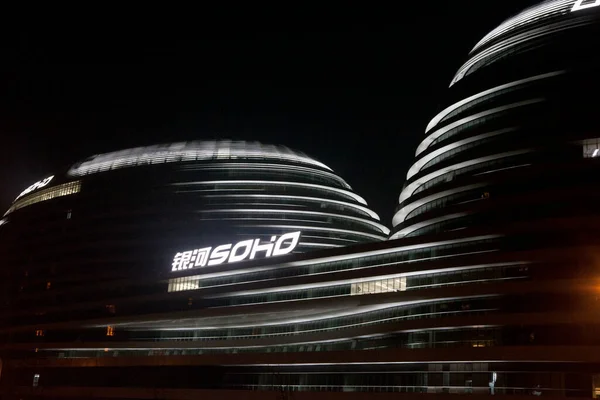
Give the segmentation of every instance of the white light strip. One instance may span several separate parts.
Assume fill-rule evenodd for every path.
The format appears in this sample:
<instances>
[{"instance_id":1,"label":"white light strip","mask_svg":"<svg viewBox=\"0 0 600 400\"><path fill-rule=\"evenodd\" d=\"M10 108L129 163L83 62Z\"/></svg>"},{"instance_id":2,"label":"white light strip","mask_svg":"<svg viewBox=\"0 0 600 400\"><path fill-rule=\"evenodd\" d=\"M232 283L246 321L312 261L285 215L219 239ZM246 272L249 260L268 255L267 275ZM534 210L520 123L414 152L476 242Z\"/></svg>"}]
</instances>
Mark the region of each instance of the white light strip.
<instances>
[{"instance_id":1,"label":"white light strip","mask_svg":"<svg viewBox=\"0 0 600 400\"><path fill-rule=\"evenodd\" d=\"M379 275L372 275L359 278L345 279L341 279L329 281L321 281L316 283L291 285L285 286L275 286L262 289L244 290L234 290L226 291L213 295L206 295L202 298L219 298L231 296L240 296L260 294L283 293L291 291L312 289L351 284L377 282L381 280L406 277L414 277L423 275L465 271L475 271L481 269L508 266L530 264L527 262L513 262L509 263L497 263L444 268L418 270L402 273ZM256 281L252 281L253 284L262 283L267 284L270 282L276 283L280 280L279 278ZM224 285L201 287L199 290L225 286ZM487 279L487 281L505 279L513 279L511 278L498 278L494 279ZM435 285L426 285L423 289L437 286ZM370 267L363 270L370 270L375 267ZM438 284L448 286L450 283ZM173 278L169 280L175 281L178 278ZM475 281L466 281L470 283ZM338 272L346 272L344 271L335 271ZM245 282L240 284L245 285Z\"/></svg>"},{"instance_id":2,"label":"white light strip","mask_svg":"<svg viewBox=\"0 0 600 400\"><path fill-rule=\"evenodd\" d=\"M549 73L535 76L495 87L464 99L459 102L452 105L442 111L431 120L426 129L425 133L427 133L443 120L447 116L459 108L480 98L485 97L491 94L511 88L521 86L526 86L527 83L554 77L560 75L565 74L566 71L557 71Z\"/></svg>"},{"instance_id":3,"label":"white light strip","mask_svg":"<svg viewBox=\"0 0 600 400\"><path fill-rule=\"evenodd\" d=\"M391 247L378 250L374 250L359 252L356 251L351 253L332 256L327 256L298 261L284 262L272 265L247 268L242 268L226 271L221 271L205 273L196 276L201 280L235 275L249 273L259 272L292 267L310 265L349 260L366 257L375 257L388 254L399 253L427 248L434 247L472 242L499 238L504 236L497 234L490 234L488 235L483 235L450 240L436 241L402 246L394 245L390 242ZM458 255L452 255L453 258ZM437 258L433 256L431 259Z\"/></svg>"},{"instance_id":4,"label":"white light strip","mask_svg":"<svg viewBox=\"0 0 600 400\"><path fill-rule=\"evenodd\" d=\"M472 212L461 212L457 213L447 214L437 218L430 219L416 223L411 224L403 229L395 233L392 237L394 239L398 239L403 237L422 228L433 225L437 223L455 219L463 217L468 215Z\"/></svg>"},{"instance_id":5,"label":"white light strip","mask_svg":"<svg viewBox=\"0 0 600 400\"><path fill-rule=\"evenodd\" d=\"M514 47L531 42L536 39L549 36L555 33L571 29L590 24L592 22L586 18L580 18L579 20L571 21L573 20L560 21L554 24L548 25L535 29L533 29L505 40L475 55L466 62L459 70L451 82L450 87L479 68L473 69L479 62L486 59L490 59L495 61L499 59L499 54L508 54L514 50ZM489 65L492 61L488 61L485 66Z\"/></svg>"},{"instance_id":6,"label":"white light strip","mask_svg":"<svg viewBox=\"0 0 600 400\"><path fill-rule=\"evenodd\" d=\"M464 145L503 134L515 132L520 128L516 127L510 127L507 128L470 137L454 142L430 153L419 159L412 165L407 174L407 180L408 180L421 171L426 165L437 157ZM430 169L432 165L426 167Z\"/></svg>"},{"instance_id":7,"label":"white light strip","mask_svg":"<svg viewBox=\"0 0 600 400\"><path fill-rule=\"evenodd\" d=\"M5 216L21 208L26 207L41 202L50 200L56 198L79 193L81 189L81 181L72 181L67 183L62 184L39 190L33 193L31 193L21 198L14 202L4 215Z\"/></svg>"},{"instance_id":8,"label":"white light strip","mask_svg":"<svg viewBox=\"0 0 600 400\"><path fill-rule=\"evenodd\" d=\"M326 213L311 211L306 211L283 209L241 209L215 209L198 211L201 213L217 213L221 212L226 213L246 213L250 214L257 213L292 214L321 216L330 217L334 217L342 219L350 220L366 224L376 228L386 235L390 233L390 229L383 225L373 221L341 214Z\"/></svg>"},{"instance_id":9,"label":"white light strip","mask_svg":"<svg viewBox=\"0 0 600 400\"><path fill-rule=\"evenodd\" d=\"M284 195L252 194L224 194L222 195L209 195L203 196L209 198L239 198L243 199L252 198L279 199L309 201L321 203L329 203L355 209L369 215L374 219L379 221L380 217L373 210L358 204L349 203L337 200L333 200L324 198L301 196Z\"/></svg>"},{"instance_id":10,"label":"white light strip","mask_svg":"<svg viewBox=\"0 0 600 400\"><path fill-rule=\"evenodd\" d=\"M301 153L293 151L283 146L263 145L256 142L207 141L193 141L134 148L115 152L96 155L74 166L67 173L72 176L79 176L127 167L189 161L198 161L246 159L271 159L301 163L312 165L331 171L329 167Z\"/></svg>"},{"instance_id":11,"label":"white light strip","mask_svg":"<svg viewBox=\"0 0 600 400\"><path fill-rule=\"evenodd\" d=\"M304 183L281 181L253 180L218 180L214 181L201 181L179 182L170 185L177 186L206 185L222 184L225 185L237 185L241 184L258 185L286 186L290 186L310 188L318 189L326 191L338 193L351 198L366 206L367 202L360 196L353 192L338 188L320 185Z\"/></svg>"},{"instance_id":12,"label":"white light strip","mask_svg":"<svg viewBox=\"0 0 600 400\"><path fill-rule=\"evenodd\" d=\"M419 262L434 261L451 257L479 255L499 251L497 250L479 250L481 251L461 253L445 256L437 256L426 259L400 261L371 264L369 265L341 270L330 271L311 273L310 276L320 275L325 279L332 274L336 274L366 270L371 271L377 268L382 268L401 265L406 266ZM220 288L234 288L240 285L274 282L277 282L280 278L269 279L248 280L243 282L235 283L229 283L201 286L194 286L194 290L202 290ZM434 273L460 271L463 267L452 267L441 269L424 269L420 263L419 266L412 267L418 269L398 274L398 276L408 277ZM197 285L196 281L204 280L204 275L197 275L180 278L173 278L169 279L169 283L178 284L192 284ZM492 267L529 264L531 263L523 260L518 262L472 265L463 268L472 269L478 269ZM331 286L330 281L323 281L325 287ZM297 278L307 277L308 275L304 274L294 276ZM364 279L372 280L377 278L370 277ZM221 297L221 293L214 297ZM330 296L334 298L340 296ZM271 290L274 288L264 289Z\"/></svg>"},{"instance_id":13,"label":"white light strip","mask_svg":"<svg viewBox=\"0 0 600 400\"><path fill-rule=\"evenodd\" d=\"M399 202L401 204L411 196L419 187L436 178L449 172L455 171L470 166L486 162L528 153L533 152L535 149L524 149L520 150L497 154L470 160L449 166L421 177L408 185L404 188L400 195Z\"/></svg>"},{"instance_id":14,"label":"white light strip","mask_svg":"<svg viewBox=\"0 0 600 400\"><path fill-rule=\"evenodd\" d=\"M597 156L600 150L600 149L596 148L593 153L592 158L593 158Z\"/></svg>"},{"instance_id":15,"label":"white light strip","mask_svg":"<svg viewBox=\"0 0 600 400\"><path fill-rule=\"evenodd\" d=\"M359 236L366 237L377 240L382 240L382 236L359 231L348 230L335 228L323 227L306 226L294 225L274 225L269 224L265 225L257 225L254 227L260 228L264 227L265 228L288 229L295 229L300 230L304 232L316 231L323 232L335 232L342 233Z\"/></svg>"},{"instance_id":16,"label":"white light strip","mask_svg":"<svg viewBox=\"0 0 600 400\"><path fill-rule=\"evenodd\" d=\"M544 18L568 14L576 2L575 0L561 0L557 1L545 2L531 7L525 10L513 17L508 19L478 42L471 51L471 54L486 44L492 41L498 37L523 26L534 23Z\"/></svg>"},{"instance_id":17,"label":"white light strip","mask_svg":"<svg viewBox=\"0 0 600 400\"><path fill-rule=\"evenodd\" d=\"M208 163L196 164L198 163L183 165L181 168L186 171L222 171L243 170L244 172L253 171L261 172L265 170L272 171L277 171L277 173L294 172L306 175L312 175L321 177L333 181L347 189L352 190L351 186L339 176L329 171L323 171L310 167L295 165L278 164L265 162L252 162L254 163L238 162L236 158L235 162L219 163Z\"/></svg>"},{"instance_id":18,"label":"white light strip","mask_svg":"<svg viewBox=\"0 0 600 400\"><path fill-rule=\"evenodd\" d=\"M495 114L498 114L513 109L540 103L544 102L545 98L535 98L491 109L464 118L454 122L432 133L423 140L418 147L415 155L418 156L428 148L439 137L451 130L478 119Z\"/></svg>"},{"instance_id":19,"label":"white light strip","mask_svg":"<svg viewBox=\"0 0 600 400\"><path fill-rule=\"evenodd\" d=\"M446 197L460 193L487 186L490 183L486 182L480 182L480 183L464 186L459 187L451 189L436 193L418 200L412 203L406 205L399 210L394 216L392 222L393 226L396 226L405 221L406 217L415 210L420 207L429 203L440 199Z\"/></svg>"}]
</instances>

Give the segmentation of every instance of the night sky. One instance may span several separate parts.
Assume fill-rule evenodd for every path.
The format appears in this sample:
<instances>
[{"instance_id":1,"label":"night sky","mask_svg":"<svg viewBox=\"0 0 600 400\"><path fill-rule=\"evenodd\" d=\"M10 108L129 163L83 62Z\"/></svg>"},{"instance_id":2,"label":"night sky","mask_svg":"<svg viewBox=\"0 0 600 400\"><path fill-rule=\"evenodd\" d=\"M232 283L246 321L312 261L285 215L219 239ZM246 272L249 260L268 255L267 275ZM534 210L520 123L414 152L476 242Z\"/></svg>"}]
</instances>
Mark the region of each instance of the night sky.
<instances>
[{"instance_id":1,"label":"night sky","mask_svg":"<svg viewBox=\"0 0 600 400\"><path fill-rule=\"evenodd\" d=\"M235 10L198 16L193 23L137 19L91 26L22 29L5 41L0 70L0 131L4 140L0 152L0 207L5 210L15 196L32 183L88 155L135 146L196 139L252 140L283 145L305 152L330 166L370 203L388 226L410 163L428 120L444 105L448 83L475 43L504 19L536 1L488 0L458 0L454 1L401 1L389 10L345 9L300 13L292 9L268 10Z\"/></svg>"}]
</instances>

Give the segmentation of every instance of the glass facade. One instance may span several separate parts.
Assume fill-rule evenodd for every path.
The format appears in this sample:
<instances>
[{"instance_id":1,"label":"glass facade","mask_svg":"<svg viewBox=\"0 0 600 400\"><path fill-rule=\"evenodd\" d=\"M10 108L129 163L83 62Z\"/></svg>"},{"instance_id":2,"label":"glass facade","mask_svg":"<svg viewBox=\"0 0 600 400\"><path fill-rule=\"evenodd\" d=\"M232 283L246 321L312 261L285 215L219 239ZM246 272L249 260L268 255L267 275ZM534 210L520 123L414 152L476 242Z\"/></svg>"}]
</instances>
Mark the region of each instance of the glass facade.
<instances>
[{"instance_id":1,"label":"glass facade","mask_svg":"<svg viewBox=\"0 0 600 400\"><path fill-rule=\"evenodd\" d=\"M69 195L79 193L81 189L81 181L74 181L40 190L34 193L21 198L14 202L4 215L5 216L21 208L29 206L43 201L47 201L55 198Z\"/></svg>"}]
</instances>

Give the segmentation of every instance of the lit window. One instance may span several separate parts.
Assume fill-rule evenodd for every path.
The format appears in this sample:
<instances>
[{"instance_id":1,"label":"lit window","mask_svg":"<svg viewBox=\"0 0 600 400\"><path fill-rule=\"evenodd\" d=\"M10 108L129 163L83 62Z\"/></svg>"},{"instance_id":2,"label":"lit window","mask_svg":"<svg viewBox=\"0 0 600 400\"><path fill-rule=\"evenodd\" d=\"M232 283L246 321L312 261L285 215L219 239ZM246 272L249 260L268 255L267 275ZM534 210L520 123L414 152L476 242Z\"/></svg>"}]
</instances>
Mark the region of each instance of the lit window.
<instances>
[{"instance_id":1,"label":"lit window","mask_svg":"<svg viewBox=\"0 0 600 400\"><path fill-rule=\"evenodd\" d=\"M106 336L110 336L110 337L114 336L114 327L111 326L107 326Z\"/></svg>"},{"instance_id":2,"label":"lit window","mask_svg":"<svg viewBox=\"0 0 600 400\"><path fill-rule=\"evenodd\" d=\"M51 187L47 189L40 190L34 193L18 199L11 206L8 211L4 214L5 216L14 211L27 206L56 198L73 194L80 192L81 188L81 181L75 181Z\"/></svg>"},{"instance_id":3,"label":"lit window","mask_svg":"<svg viewBox=\"0 0 600 400\"><path fill-rule=\"evenodd\" d=\"M36 330L36 336L39 337L43 337L45 335L45 331L43 330Z\"/></svg>"},{"instance_id":4,"label":"lit window","mask_svg":"<svg viewBox=\"0 0 600 400\"><path fill-rule=\"evenodd\" d=\"M393 292L406 291L406 277L400 277L396 278L391 278L387 279L364 282L356 283L352 284L351 289L351 295L358 295Z\"/></svg>"},{"instance_id":5,"label":"lit window","mask_svg":"<svg viewBox=\"0 0 600 400\"><path fill-rule=\"evenodd\" d=\"M67 213L66 219L67 217L67 219L71 219L72 215L72 210L68 210Z\"/></svg>"},{"instance_id":6,"label":"lit window","mask_svg":"<svg viewBox=\"0 0 600 400\"><path fill-rule=\"evenodd\" d=\"M600 138L596 138L594 139L588 139L583 141L583 158L595 158L600 156Z\"/></svg>"},{"instance_id":7,"label":"lit window","mask_svg":"<svg viewBox=\"0 0 600 400\"><path fill-rule=\"evenodd\" d=\"M32 386L35 387L37 387L39 383L39 381L40 375L38 374L34 374L33 378L33 382Z\"/></svg>"},{"instance_id":8,"label":"lit window","mask_svg":"<svg viewBox=\"0 0 600 400\"><path fill-rule=\"evenodd\" d=\"M198 275L189 277L173 278L169 280L168 292L175 292L192 290L196 290L200 288L199 279Z\"/></svg>"},{"instance_id":9,"label":"lit window","mask_svg":"<svg viewBox=\"0 0 600 400\"><path fill-rule=\"evenodd\" d=\"M46 286L46 290L50 290L51 288L51 282L47 282Z\"/></svg>"}]
</instances>

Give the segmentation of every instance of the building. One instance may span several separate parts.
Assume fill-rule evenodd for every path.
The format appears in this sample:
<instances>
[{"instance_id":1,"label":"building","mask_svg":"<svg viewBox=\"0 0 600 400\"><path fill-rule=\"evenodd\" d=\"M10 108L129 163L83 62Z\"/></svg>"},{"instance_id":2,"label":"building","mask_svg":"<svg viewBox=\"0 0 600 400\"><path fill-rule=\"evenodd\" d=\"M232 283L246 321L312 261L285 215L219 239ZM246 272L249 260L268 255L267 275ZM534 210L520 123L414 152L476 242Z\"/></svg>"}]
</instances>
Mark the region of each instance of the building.
<instances>
[{"instance_id":1,"label":"building","mask_svg":"<svg viewBox=\"0 0 600 400\"><path fill-rule=\"evenodd\" d=\"M113 187L116 175L152 167L124 168L130 164L147 163L146 156L94 158L72 168L66 191L80 192L9 212L0 236L18 234L29 246L11 240L3 245L3 284L9 291L0 317L1 393L9 398L246 398L250 399L311 398L396 398L401 393L489 394L518 396L595 397L600 383L600 307L599 252L598 123L596 102L582 93L597 93L600 1L560 0L540 3L507 20L478 43L456 75L448 94L450 105L431 120L408 174L388 241L377 241L385 230L346 187L338 186L348 196L333 198L346 204L318 225L331 233L320 237L306 220L264 235L253 221L239 237L222 236L204 245L213 236L188 238L196 230L182 231L180 236L147 226L122 249L103 247L119 232L106 231L92 240L70 234L68 225L54 232L41 209L62 211L64 223L77 223L78 210L59 206L61 200L82 201L87 187ZM165 178L146 176L145 187L183 182L186 199L197 186L179 170L188 163L173 163ZM63 243L66 236L74 241L68 261L36 258ZM157 238L149 252L168 249L165 255L136 260L145 235ZM343 183L323 166L302 157L301 166L327 174L327 188ZM41 181L13 203L44 194L54 182ZM134 201L108 221L117 226L138 206ZM131 258L119 265L113 259L131 249ZM94 248L99 260L79 251L87 246ZM331 245L314 253L310 243ZM101 225L105 218L94 210L95 224ZM229 213L223 213L223 227L230 228ZM341 239L367 243L344 246Z\"/></svg>"}]
</instances>

